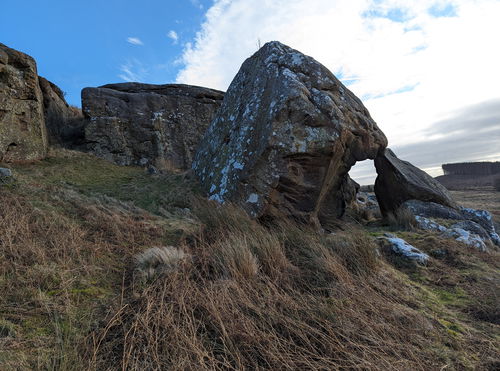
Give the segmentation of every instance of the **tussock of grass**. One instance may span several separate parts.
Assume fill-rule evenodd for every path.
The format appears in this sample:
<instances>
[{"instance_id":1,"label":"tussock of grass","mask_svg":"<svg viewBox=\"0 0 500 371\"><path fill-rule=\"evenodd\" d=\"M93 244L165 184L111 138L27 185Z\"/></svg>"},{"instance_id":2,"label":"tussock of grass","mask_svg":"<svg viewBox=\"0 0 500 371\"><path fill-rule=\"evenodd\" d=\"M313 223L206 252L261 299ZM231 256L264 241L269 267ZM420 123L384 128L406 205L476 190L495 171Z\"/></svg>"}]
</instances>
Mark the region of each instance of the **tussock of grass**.
<instances>
[{"instance_id":1,"label":"tussock of grass","mask_svg":"<svg viewBox=\"0 0 500 371\"><path fill-rule=\"evenodd\" d=\"M397 229L401 229L411 231L415 229L417 224L415 217L411 211L404 207L400 207L400 208L393 212L388 213L386 217L386 221L388 224L390 226Z\"/></svg>"}]
</instances>

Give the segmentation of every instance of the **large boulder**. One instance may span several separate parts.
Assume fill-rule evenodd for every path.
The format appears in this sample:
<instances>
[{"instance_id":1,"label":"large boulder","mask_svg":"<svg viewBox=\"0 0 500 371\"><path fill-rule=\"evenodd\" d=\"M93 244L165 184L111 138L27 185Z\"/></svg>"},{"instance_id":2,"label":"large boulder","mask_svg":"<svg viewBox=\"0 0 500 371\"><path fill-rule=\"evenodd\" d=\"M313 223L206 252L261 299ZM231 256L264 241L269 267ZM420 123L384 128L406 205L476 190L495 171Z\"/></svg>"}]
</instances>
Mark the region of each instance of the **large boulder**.
<instances>
[{"instance_id":1,"label":"large boulder","mask_svg":"<svg viewBox=\"0 0 500 371\"><path fill-rule=\"evenodd\" d=\"M407 200L415 200L427 202L431 202L449 207L456 210L458 207L445 187L426 173L406 161L401 160L388 148L378 155L375 160L375 165L378 176L377 176L374 189L383 215L394 212Z\"/></svg>"},{"instance_id":2,"label":"large boulder","mask_svg":"<svg viewBox=\"0 0 500 371\"><path fill-rule=\"evenodd\" d=\"M64 98L64 94L59 87L43 77L39 76L39 84L42 92L45 123L47 130L49 145L57 145L72 148L83 142L84 136L84 128L85 122L81 110L68 104Z\"/></svg>"},{"instance_id":3,"label":"large boulder","mask_svg":"<svg viewBox=\"0 0 500 371\"><path fill-rule=\"evenodd\" d=\"M47 139L43 111L43 100L38 79L36 63L32 57L8 47L0 43L0 161L5 162L28 161L44 158L47 151Z\"/></svg>"},{"instance_id":4,"label":"large boulder","mask_svg":"<svg viewBox=\"0 0 500 371\"><path fill-rule=\"evenodd\" d=\"M82 111L89 121L85 128L85 138L88 150L101 157L121 165L139 164L144 165L151 163L158 167L169 167L175 169L186 169L190 167L195 149L203 134L219 108L223 98L222 92L206 88L184 85L155 85L136 83L107 84L97 88L86 88L82 90Z\"/></svg>"},{"instance_id":5,"label":"large boulder","mask_svg":"<svg viewBox=\"0 0 500 371\"><path fill-rule=\"evenodd\" d=\"M360 100L339 81L328 69L312 58L278 42L269 42L244 62L225 95L221 109L207 131L196 154L193 168L204 190L210 198L219 202L231 201L239 204L253 217L271 216L288 217L316 223L327 216L338 216L342 214L350 188L347 174L354 162L376 157L377 153L386 147L387 141Z\"/></svg>"}]
</instances>

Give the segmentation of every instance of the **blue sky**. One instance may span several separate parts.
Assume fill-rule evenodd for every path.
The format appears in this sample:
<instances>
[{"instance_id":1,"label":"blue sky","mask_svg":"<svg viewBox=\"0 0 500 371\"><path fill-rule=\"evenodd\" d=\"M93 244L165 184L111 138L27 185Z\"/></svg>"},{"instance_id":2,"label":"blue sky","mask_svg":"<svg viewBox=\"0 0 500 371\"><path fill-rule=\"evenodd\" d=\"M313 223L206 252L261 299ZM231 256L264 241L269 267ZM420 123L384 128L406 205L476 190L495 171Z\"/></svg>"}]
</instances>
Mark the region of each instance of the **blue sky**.
<instances>
[{"instance_id":1,"label":"blue sky","mask_svg":"<svg viewBox=\"0 0 500 371\"><path fill-rule=\"evenodd\" d=\"M184 42L193 39L201 24L207 7L213 2L209 0L144 0L140 1L126 0L22 0L2 0L0 20L0 41L8 46L33 56L37 62L39 74L54 82L66 92L68 103L80 106L80 92L83 87L124 81L119 77L128 75L122 69L128 68L138 79L152 83L166 83L175 81L179 66L175 61L181 55ZM135 45L127 41L128 38L138 38L143 45ZM178 36L177 43L167 35L173 30Z\"/></svg>"},{"instance_id":2,"label":"blue sky","mask_svg":"<svg viewBox=\"0 0 500 371\"><path fill-rule=\"evenodd\" d=\"M313 57L326 66L361 99L389 140L389 145L397 154L434 175L439 175L441 164L446 162L500 160L500 73L500 48L496 47L500 33L500 0L162 0L85 0L23 0L1 0L0 27L0 42L33 56L37 61L40 74L55 83L65 92L69 103L80 106L80 90L85 87L128 81L163 84L176 82L226 90L244 60L256 51L259 45L272 40L278 40ZM350 172L362 184L372 182L375 176L372 164L362 163Z\"/></svg>"}]
</instances>

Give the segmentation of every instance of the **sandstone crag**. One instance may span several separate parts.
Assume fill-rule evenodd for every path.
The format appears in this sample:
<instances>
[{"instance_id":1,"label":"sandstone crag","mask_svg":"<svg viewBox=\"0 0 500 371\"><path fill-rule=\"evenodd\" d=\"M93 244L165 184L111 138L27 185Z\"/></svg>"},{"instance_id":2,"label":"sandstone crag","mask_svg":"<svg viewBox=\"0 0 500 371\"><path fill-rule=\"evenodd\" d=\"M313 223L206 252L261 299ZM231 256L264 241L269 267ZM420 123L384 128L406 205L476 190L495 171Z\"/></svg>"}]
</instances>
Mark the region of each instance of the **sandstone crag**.
<instances>
[{"instance_id":1,"label":"sandstone crag","mask_svg":"<svg viewBox=\"0 0 500 371\"><path fill-rule=\"evenodd\" d=\"M186 169L190 167L195 149L210 122L219 108L224 94L216 90L193 86L172 84L168 85L155 85L136 83L107 84L97 88L86 88L82 90L82 110L88 121L85 127L85 140L87 144L87 150L100 157L121 165L139 164L143 165L152 164L158 167L166 167L174 169Z\"/></svg>"},{"instance_id":2,"label":"sandstone crag","mask_svg":"<svg viewBox=\"0 0 500 371\"><path fill-rule=\"evenodd\" d=\"M0 43L0 161L6 162L27 161L36 160L45 157L47 150L47 139L43 111L43 99L38 79L36 63L32 57L8 47Z\"/></svg>"},{"instance_id":3,"label":"sandstone crag","mask_svg":"<svg viewBox=\"0 0 500 371\"><path fill-rule=\"evenodd\" d=\"M58 86L39 75L39 84L42 92L45 123L47 130L49 145L56 145L73 148L82 143L84 138L84 128L85 122L81 110L75 107L71 107L66 101L63 92Z\"/></svg>"},{"instance_id":4,"label":"sandstone crag","mask_svg":"<svg viewBox=\"0 0 500 371\"><path fill-rule=\"evenodd\" d=\"M219 202L231 201L240 204L252 217L273 216L288 217L316 222L328 216L340 216L346 203L345 197L351 193L347 173L355 162L374 157L387 146L387 141L360 100L339 81L328 69L312 58L278 42L269 42L244 62L225 95L222 107L203 138L195 157L193 168L203 188L210 198Z\"/></svg>"}]
</instances>

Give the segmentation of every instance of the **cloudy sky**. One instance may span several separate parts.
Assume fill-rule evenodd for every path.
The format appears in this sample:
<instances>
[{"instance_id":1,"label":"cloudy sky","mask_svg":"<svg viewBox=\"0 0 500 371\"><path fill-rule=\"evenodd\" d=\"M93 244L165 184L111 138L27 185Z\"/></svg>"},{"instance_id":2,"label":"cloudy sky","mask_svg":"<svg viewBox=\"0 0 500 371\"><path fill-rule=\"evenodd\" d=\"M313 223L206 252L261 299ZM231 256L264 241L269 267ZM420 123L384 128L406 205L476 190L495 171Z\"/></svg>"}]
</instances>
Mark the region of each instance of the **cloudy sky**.
<instances>
[{"instance_id":1,"label":"cloudy sky","mask_svg":"<svg viewBox=\"0 0 500 371\"><path fill-rule=\"evenodd\" d=\"M79 105L79 90L84 87L119 81L139 81L155 83L181 82L225 90L245 59L267 41L278 40L313 57L326 66L363 101L388 138L390 145L398 155L437 176L441 163L459 161L500 160L500 46L500 0L490 0L175 0L170 1L146 0L141 2L122 0L73 2L55 1L43 2L43 8L52 9L40 16L42 2L32 1L34 9L22 4L10 4L2 12L8 23L0 22L0 42L29 53L38 60L40 73L60 85L72 103ZM360 183L370 183L373 179L372 164L362 163L350 172ZM31 24L21 30L16 24L9 25L18 13L28 19L33 18Z\"/></svg>"}]
</instances>

